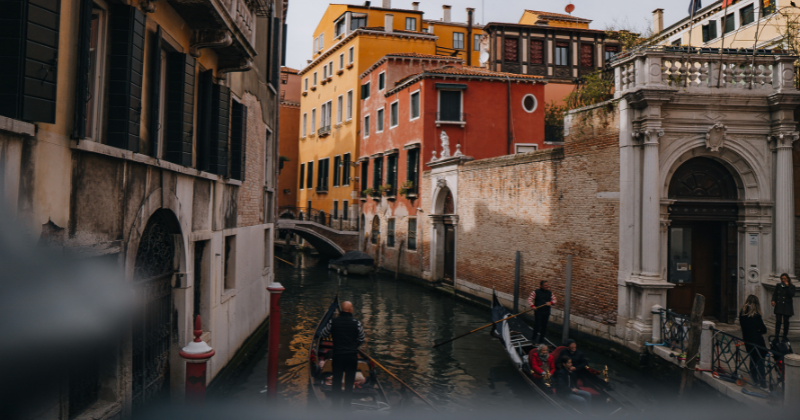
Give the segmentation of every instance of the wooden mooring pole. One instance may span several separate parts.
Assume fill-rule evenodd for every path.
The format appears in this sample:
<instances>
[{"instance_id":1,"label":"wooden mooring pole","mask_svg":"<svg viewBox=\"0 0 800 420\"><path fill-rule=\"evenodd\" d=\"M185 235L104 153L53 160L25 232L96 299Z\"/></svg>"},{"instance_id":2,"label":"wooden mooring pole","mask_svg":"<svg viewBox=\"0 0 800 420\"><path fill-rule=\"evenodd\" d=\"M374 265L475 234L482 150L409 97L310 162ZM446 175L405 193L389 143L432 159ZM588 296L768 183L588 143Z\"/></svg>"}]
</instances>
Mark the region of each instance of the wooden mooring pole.
<instances>
[{"instance_id":1,"label":"wooden mooring pole","mask_svg":"<svg viewBox=\"0 0 800 420\"><path fill-rule=\"evenodd\" d=\"M562 344L569 338L571 299L572 264L572 255L568 255L566 265L566 281L564 295L564 311L563 316L562 339Z\"/></svg>"},{"instance_id":2,"label":"wooden mooring pole","mask_svg":"<svg viewBox=\"0 0 800 420\"><path fill-rule=\"evenodd\" d=\"M512 313L519 313L518 307L520 282L521 260L521 252L516 250L515 271L514 291L513 296L513 308Z\"/></svg>"},{"instance_id":3,"label":"wooden mooring pole","mask_svg":"<svg viewBox=\"0 0 800 420\"><path fill-rule=\"evenodd\" d=\"M683 396L686 392L691 390L694 377L695 367L697 363L697 358L699 351L702 331L703 317L705 302L704 296L700 294L696 294L690 318L690 327L688 339L688 346L686 354L686 365L682 372L681 386L679 395Z\"/></svg>"}]
</instances>

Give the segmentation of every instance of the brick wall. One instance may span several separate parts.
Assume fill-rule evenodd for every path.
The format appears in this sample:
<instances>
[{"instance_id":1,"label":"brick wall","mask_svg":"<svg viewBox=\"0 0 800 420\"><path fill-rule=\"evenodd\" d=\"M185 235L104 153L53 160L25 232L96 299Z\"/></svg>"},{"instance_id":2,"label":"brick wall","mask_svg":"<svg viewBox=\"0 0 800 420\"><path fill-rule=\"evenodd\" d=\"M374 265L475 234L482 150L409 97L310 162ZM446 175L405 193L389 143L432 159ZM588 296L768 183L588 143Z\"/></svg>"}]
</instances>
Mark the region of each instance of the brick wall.
<instances>
[{"instance_id":1,"label":"brick wall","mask_svg":"<svg viewBox=\"0 0 800 420\"><path fill-rule=\"evenodd\" d=\"M265 156L267 133L265 124L263 123L261 105L255 96L246 92L240 103L247 107L246 161L244 179L238 193L238 227L252 226L264 223L263 218L265 170Z\"/></svg>"}]
</instances>

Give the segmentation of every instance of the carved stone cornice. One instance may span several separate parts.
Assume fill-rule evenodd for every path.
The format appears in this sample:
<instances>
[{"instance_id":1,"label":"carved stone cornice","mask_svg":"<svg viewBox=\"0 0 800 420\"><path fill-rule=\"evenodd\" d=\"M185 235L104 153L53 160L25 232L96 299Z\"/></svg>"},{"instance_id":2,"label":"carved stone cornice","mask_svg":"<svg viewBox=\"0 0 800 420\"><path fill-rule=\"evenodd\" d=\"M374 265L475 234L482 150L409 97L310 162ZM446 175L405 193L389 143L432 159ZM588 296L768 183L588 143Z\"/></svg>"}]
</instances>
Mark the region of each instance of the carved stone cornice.
<instances>
[{"instance_id":1,"label":"carved stone cornice","mask_svg":"<svg viewBox=\"0 0 800 420\"><path fill-rule=\"evenodd\" d=\"M784 148L792 148L794 142L800 139L800 132L796 131L791 131L787 132L782 132L768 135L767 138L768 141L775 141L775 147L779 149Z\"/></svg>"},{"instance_id":2,"label":"carved stone cornice","mask_svg":"<svg viewBox=\"0 0 800 420\"><path fill-rule=\"evenodd\" d=\"M657 89L659 90L649 89L640 89L625 95L629 105L634 108L640 109L655 106L659 107L665 103L671 101L676 91L677 90Z\"/></svg>"}]
</instances>

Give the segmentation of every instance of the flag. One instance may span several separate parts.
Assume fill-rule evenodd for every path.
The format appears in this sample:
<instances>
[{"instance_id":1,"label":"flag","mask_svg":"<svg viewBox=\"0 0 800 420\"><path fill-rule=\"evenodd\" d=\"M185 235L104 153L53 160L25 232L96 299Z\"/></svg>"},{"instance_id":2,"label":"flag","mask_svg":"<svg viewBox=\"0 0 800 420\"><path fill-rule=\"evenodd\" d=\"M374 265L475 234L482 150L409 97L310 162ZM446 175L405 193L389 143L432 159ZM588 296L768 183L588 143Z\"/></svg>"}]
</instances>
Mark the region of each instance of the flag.
<instances>
[{"instance_id":1,"label":"flag","mask_svg":"<svg viewBox=\"0 0 800 420\"><path fill-rule=\"evenodd\" d=\"M728 6L733 4L735 0L723 0L722 5L721 3L721 8L725 8ZM768 3L769 0L767 0Z\"/></svg>"},{"instance_id":2,"label":"flag","mask_svg":"<svg viewBox=\"0 0 800 420\"><path fill-rule=\"evenodd\" d=\"M690 4L689 7L688 12L690 16L694 16L696 12L702 8L701 0L690 0ZM730 0L722 0L725 1L732 1Z\"/></svg>"}]
</instances>

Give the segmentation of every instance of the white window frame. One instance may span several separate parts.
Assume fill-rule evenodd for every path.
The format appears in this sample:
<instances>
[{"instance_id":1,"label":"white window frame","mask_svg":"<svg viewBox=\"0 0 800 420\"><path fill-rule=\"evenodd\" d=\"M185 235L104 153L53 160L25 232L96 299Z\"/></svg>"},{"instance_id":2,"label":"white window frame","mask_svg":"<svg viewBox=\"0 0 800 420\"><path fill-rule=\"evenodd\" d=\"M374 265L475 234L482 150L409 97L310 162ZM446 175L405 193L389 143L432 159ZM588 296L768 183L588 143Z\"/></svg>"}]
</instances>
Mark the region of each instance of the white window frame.
<instances>
[{"instance_id":1,"label":"white window frame","mask_svg":"<svg viewBox=\"0 0 800 420\"><path fill-rule=\"evenodd\" d=\"M452 41L452 48L455 50L463 50L466 48L465 43L465 33L459 32L453 32ZM461 43L461 47L459 48L456 47L456 36L460 34L461 40L460 38Z\"/></svg>"},{"instance_id":2,"label":"white window frame","mask_svg":"<svg viewBox=\"0 0 800 420\"><path fill-rule=\"evenodd\" d=\"M308 86L309 79L307 76L304 80L304 92L307 91L308 91L309 85Z\"/></svg>"},{"instance_id":3,"label":"white window frame","mask_svg":"<svg viewBox=\"0 0 800 420\"><path fill-rule=\"evenodd\" d=\"M313 108L311 114L311 135L316 134L316 108Z\"/></svg>"},{"instance_id":4,"label":"white window frame","mask_svg":"<svg viewBox=\"0 0 800 420\"><path fill-rule=\"evenodd\" d=\"M417 25L417 19L413 17L406 17L406 21L405 28L407 31L416 31ZM410 28L409 22L413 22L413 28Z\"/></svg>"},{"instance_id":5,"label":"white window frame","mask_svg":"<svg viewBox=\"0 0 800 420\"><path fill-rule=\"evenodd\" d=\"M524 153L519 151L520 146L527 147L533 147L536 151L540 150L538 149L539 145L534 143L516 143L515 146L515 154L522 153Z\"/></svg>"},{"instance_id":6,"label":"white window frame","mask_svg":"<svg viewBox=\"0 0 800 420\"><path fill-rule=\"evenodd\" d=\"M354 46L349 48L349 63L347 64L353 64L354 60Z\"/></svg>"},{"instance_id":7,"label":"white window frame","mask_svg":"<svg viewBox=\"0 0 800 420\"><path fill-rule=\"evenodd\" d=\"M483 34L473 34L473 51L480 51L480 41Z\"/></svg>"},{"instance_id":8,"label":"white window frame","mask_svg":"<svg viewBox=\"0 0 800 420\"><path fill-rule=\"evenodd\" d=\"M307 135L307 121L308 115L307 113L303 113L302 122L302 136L304 139Z\"/></svg>"},{"instance_id":9,"label":"white window frame","mask_svg":"<svg viewBox=\"0 0 800 420\"><path fill-rule=\"evenodd\" d=\"M363 134L364 132L363 138L368 138L370 135L370 114L366 114L364 117L364 121Z\"/></svg>"},{"instance_id":10,"label":"white window frame","mask_svg":"<svg viewBox=\"0 0 800 420\"><path fill-rule=\"evenodd\" d=\"M440 89L437 93L437 122L442 123L449 123L465 125L466 123L463 118L464 112L464 90L460 89ZM460 92L461 101L460 108L461 111L460 114L461 121L438 121L438 118L441 114L441 91L456 91Z\"/></svg>"},{"instance_id":11,"label":"white window frame","mask_svg":"<svg viewBox=\"0 0 800 420\"><path fill-rule=\"evenodd\" d=\"M344 95L339 95L337 99L337 124L341 124L343 121L343 115L344 99Z\"/></svg>"},{"instance_id":12,"label":"white window frame","mask_svg":"<svg viewBox=\"0 0 800 420\"><path fill-rule=\"evenodd\" d=\"M98 47L94 71L95 75L94 80L88 80L93 86L94 95L92 106L93 109L87 109L87 117L92 118L92 125L85 133L87 140L99 142L102 134L102 125L104 114L104 101L105 95L103 95L106 80L105 80L107 57L108 52L106 46L108 42L109 33L108 22L108 6L104 1L95 0L93 3L93 13L96 6L99 12L98 33L97 43ZM165 91L164 86L166 81L162 79L162 89L160 89L161 96L165 97ZM164 133L163 129L156 133L150 133L151 137ZM163 144L163 141L158 141L159 144Z\"/></svg>"},{"instance_id":13,"label":"white window frame","mask_svg":"<svg viewBox=\"0 0 800 420\"><path fill-rule=\"evenodd\" d=\"M376 112L376 133L381 133L384 131L385 127L385 114L385 108L381 107L383 108L379 108Z\"/></svg>"},{"instance_id":14,"label":"white window frame","mask_svg":"<svg viewBox=\"0 0 800 420\"><path fill-rule=\"evenodd\" d=\"M323 74L322 79L324 82L327 78L327 72L328 68L326 64L324 67L323 65Z\"/></svg>"},{"instance_id":15,"label":"white window frame","mask_svg":"<svg viewBox=\"0 0 800 420\"><path fill-rule=\"evenodd\" d=\"M319 47L318 52L320 52L323 50L324 46L324 32L320 34L319 39Z\"/></svg>"},{"instance_id":16,"label":"white window frame","mask_svg":"<svg viewBox=\"0 0 800 420\"><path fill-rule=\"evenodd\" d=\"M328 76L331 77L332 77L333 73L333 67L334 69L333 62L334 61L330 61L328 65Z\"/></svg>"},{"instance_id":17,"label":"white window frame","mask_svg":"<svg viewBox=\"0 0 800 420\"><path fill-rule=\"evenodd\" d=\"M379 90L377 91L384 91L386 87L386 82L385 71L378 73L378 84Z\"/></svg>"},{"instance_id":18,"label":"white window frame","mask_svg":"<svg viewBox=\"0 0 800 420\"><path fill-rule=\"evenodd\" d=\"M410 117L409 121L413 121L419 119L421 115L421 92L418 88L418 90L411 92L409 96L409 115ZM419 102L418 107L418 115L414 118L413 111L413 96L416 94Z\"/></svg>"},{"instance_id":19,"label":"white window frame","mask_svg":"<svg viewBox=\"0 0 800 420\"><path fill-rule=\"evenodd\" d=\"M314 72L313 75L313 82L312 87L316 87L318 81L317 72Z\"/></svg>"},{"instance_id":20,"label":"white window frame","mask_svg":"<svg viewBox=\"0 0 800 420\"><path fill-rule=\"evenodd\" d=\"M347 106L346 121L348 121L352 120L353 116L353 107L354 91L350 89L347 93Z\"/></svg>"},{"instance_id":21,"label":"white window frame","mask_svg":"<svg viewBox=\"0 0 800 420\"><path fill-rule=\"evenodd\" d=\"M339 70L343 70L344 68L344 53L341 53L339 56Z\"/></svg>"},{"instance_id":22,"label":"white window frame","mask_svg":"<svg viewBox=\"0 0 800 420\"><path fill-rule=\"evenodd\" d=\"M528 113L532 113L536 111L538 108L538 100L535 95L531 94L525 94L527 95L523 96L522 101L521 103L524 111ZM534 106L532 110L529 111L525 106L525 100L529 97L533 98L534 102Z\"/></svg>"},{"instance_id":23,"label":"white window frame","mask_svg":"<svg viewBox=\"0 0 800 420\"><path fill-rule=\"evenodd\" d=\"M400 119L399 116L399 100L395 100L395 101L390 103L390 129L396 128L399 124ZM396 121L393 121L393 117L392 115L393 109L397 109L397 117Z\"/></svg>"}]
</instances>

